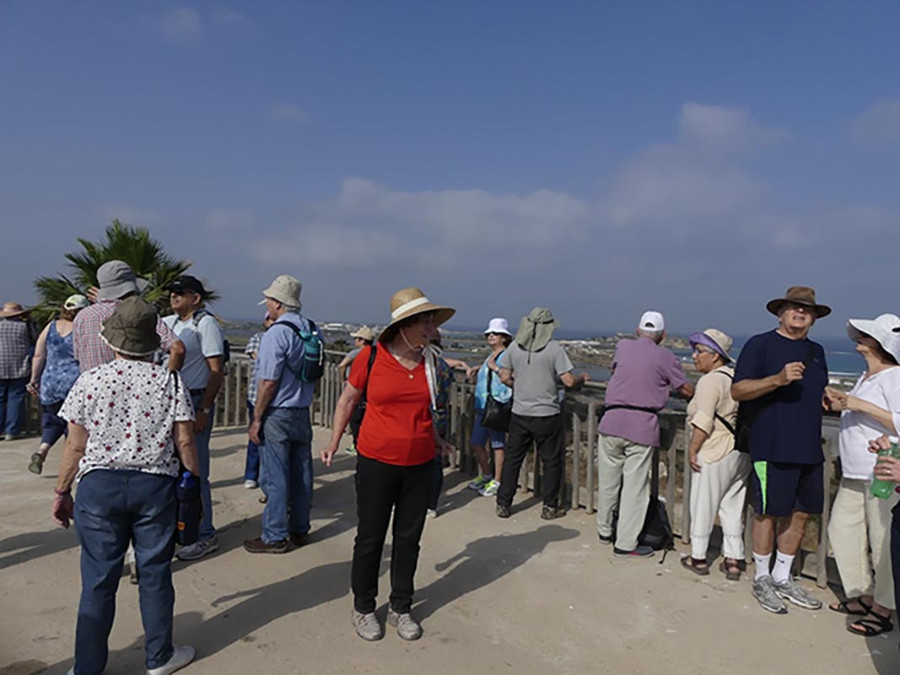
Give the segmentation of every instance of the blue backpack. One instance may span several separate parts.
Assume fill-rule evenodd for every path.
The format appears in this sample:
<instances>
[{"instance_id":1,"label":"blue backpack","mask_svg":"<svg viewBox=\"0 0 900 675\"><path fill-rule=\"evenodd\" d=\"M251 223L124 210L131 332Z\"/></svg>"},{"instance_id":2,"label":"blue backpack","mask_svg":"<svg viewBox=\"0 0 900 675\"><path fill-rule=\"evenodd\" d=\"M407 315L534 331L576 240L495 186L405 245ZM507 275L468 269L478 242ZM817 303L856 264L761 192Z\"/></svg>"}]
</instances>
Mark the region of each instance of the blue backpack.
<instances>
[{"instance_id":1,"label":"blue backpack","mask_svg":"<svg viewBox=\"0 0 900 675\"><path fill-rule=\"evenodd\" d=\"M282 325L286 326L292 330L302 342L304 347L303 357L298 371L286 363L285 366L296 378L305 383L313 383L319 380L324 374L325 367L324 360L324 342L316 325L311 319L307 319L311 328L310 332L304 331L292 323L277 321L272 326Z\"/></svg>"}]
</instances>

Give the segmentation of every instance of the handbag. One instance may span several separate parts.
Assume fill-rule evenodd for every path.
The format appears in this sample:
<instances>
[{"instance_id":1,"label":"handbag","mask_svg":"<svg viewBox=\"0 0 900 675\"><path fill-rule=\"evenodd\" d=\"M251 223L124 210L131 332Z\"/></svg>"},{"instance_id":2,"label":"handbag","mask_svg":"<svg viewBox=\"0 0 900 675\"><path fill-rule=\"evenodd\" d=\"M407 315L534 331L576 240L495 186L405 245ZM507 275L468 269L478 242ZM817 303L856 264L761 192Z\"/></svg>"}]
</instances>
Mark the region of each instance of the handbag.
<instances>
[{"instance_id":1,"label":"handbag","mask_svg":"<svg viewBox=\"0 0 900 675\"><path fill-rule=\"evenodd\" d=\"M485 406L481 422L482 426L495 431L508 432L512 411L512 400L505 402L500 402L492 396L492 379L493 371L488 368L487 388Z\"/></svg>"}]
</instances>

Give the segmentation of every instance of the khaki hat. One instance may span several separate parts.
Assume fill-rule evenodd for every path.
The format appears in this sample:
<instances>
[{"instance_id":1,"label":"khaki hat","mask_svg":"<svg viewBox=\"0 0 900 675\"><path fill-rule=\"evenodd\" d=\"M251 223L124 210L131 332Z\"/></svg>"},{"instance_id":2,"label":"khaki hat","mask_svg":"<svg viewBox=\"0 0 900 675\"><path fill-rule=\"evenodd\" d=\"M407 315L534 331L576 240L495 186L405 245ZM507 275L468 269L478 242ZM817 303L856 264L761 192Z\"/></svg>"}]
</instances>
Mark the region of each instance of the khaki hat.
<instances>
[{"instance_id":1,"label":"khaki hat","mask_svg":"<svg viewBox=\"0 0 900 675\"><path fill-rule=\"evenodd\" d=\"M553 332L559 325L548 308L534 307L528 316L522 318L515 339L516 343L530 351L538 351L544 348L552 338Z\"/></svg>"},{"instance_id":2,"label":"khaki hat","mask_svg":"<svg viewBox=\"0 0 900 675\"><path fill-rule=\"evenodd\" d=\"M689 336L689 341L692 346L698 344L703 345L713 350L725 359L726 363L732 361L729 352L733 344L733 339L723 332L713 328L709 328L701 332L695 332Z\"/></svg>"},{"instance_id":3,"label":"khaki hat","mask_svg":"<svg viewBox=\"0 0 900 675\"><path fill-rule=\"evenodd\" d=\"M301 307L300 297L302 286L301 282L296 278L290 275L284 274L276 277L267 289L261 291L265 299L272 299L288 307L297 308ZM266 304L264 300L258 304Z\"/></svg>"},{"instance_id":4,"label":"khaki hat","mask_svg":"<svg viewBox=\"0 0 900 675\"><path fill-rule=\"evenodd\" d=\"M97 271L98 288L98 299L118 299L130 293L140 294L150 285L148 281L137 277L130 266L121 260L112 260L101 265Z\"/></svg>"},{"instance_id":5,"label":"khaki hat","mask_svg":"<svg viewBox=\"0 0 900 675\"><path fill-rule=\"evenodd\" d=\"M391 321L382 331L377 340L383 341L392 335L390 329L405 319L428 312L436 312L435 326L439 326L448 320L455 314L456 309L431 303L422 290L415 287L409 287L397 291L391 298L390 304L391 314Z\"/></svg>"},{"instance_id":6,"label":"khaki hat","mask_svg":"<svg viewBox=\"0 0 900 675\"><path fill-rule=\"evenodd\" d=\"M350 337L355 338L359 338L371 342L375 340L375 333L373 329L367 326L363 326L356 331L350 334Z\"/></svg>"},{"instance_id":7,"label":"khaki hat","mask_svg":"<svg viewBox=\"0 0 900 675\"><path fill-rule=\"evenodd\" d=\"M88 298L80 294L73 294L66 299L63 305L64 309L72 311L70 310L84 309L90 305Z\"/></svg>"},{"instance_id":8,"label":"khaki hat","mask_svg":"<svg viewBox=\"0 0 900 675\"><path fill-rule=\"evenodd\" d=\"M108 346L115 351L130 356L146 356L153 353L159 348L160 340L157 330L158 318L155 308L150 305L139 297L130 297L118 303L113 313L102 322L101 337Z\"/></svg>"},{"instance_id":9,"label":"khaki hat","mask_svg":"<svg viewBox=\"0 0 900 675\"><path fill-rule=\"evenodd\" d=\"M10 301L5 303L0 311L0 318L10 318L27 314L31 312L18 303Z\"/></svg>"},{"instance_id":10,"label":"khaki hat","mask_svg":"<svg viewBox=\"0 0 900 675\"><path fill-rule=\"evenodd\" d=\"M815 291L812 287L800 286L793 286L788 288L784 297L771 300L767 303L766 308L769 312L777 316L780 312L783 305L787 303L792 303L808 307L813 310L817 318L821 318L826 316L831 313L831 308L827 306L816 303L815 295Z\"/></svg>"}]
</instances>

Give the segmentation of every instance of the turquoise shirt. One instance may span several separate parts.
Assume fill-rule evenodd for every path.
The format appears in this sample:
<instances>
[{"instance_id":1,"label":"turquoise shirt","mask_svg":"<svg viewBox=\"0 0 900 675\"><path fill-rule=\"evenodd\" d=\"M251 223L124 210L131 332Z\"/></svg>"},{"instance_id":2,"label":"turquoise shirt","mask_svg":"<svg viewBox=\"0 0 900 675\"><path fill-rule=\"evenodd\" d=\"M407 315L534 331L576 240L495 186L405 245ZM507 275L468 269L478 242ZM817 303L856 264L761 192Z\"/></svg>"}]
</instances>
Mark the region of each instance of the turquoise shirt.
<instances>
[{"instance_id":1,"label":"turquoise shirt","mask_svg":"<svg viewBox=\"0 0 900 675\"><path fill-rule=\"evenodd\" d=\"M475 390L475 410L482 410L486 407L488 371L487 358L480 368L478 372ZM491 373L491 393L493 398L500 402L508 402L512 396L512 389L503 384L498 373ZM504 352L501 352L497 358L498 362Z\"/></svg>"}]
</instances>

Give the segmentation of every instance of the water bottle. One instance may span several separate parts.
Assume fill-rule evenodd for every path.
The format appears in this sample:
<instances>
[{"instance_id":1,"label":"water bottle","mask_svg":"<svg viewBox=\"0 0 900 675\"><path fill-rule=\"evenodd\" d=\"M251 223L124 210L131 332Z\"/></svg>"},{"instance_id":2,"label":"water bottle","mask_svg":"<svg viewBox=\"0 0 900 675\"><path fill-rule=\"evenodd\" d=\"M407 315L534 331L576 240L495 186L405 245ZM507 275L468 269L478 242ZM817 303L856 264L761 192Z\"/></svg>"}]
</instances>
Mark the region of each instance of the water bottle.
<instances>
[{"instance_id":1,"label":"water bottle","mask_svg":"<svg viewBox=\"0 0 900 675\"><path fill-rule=\"evenodd\" d=\"M180 480L176 486L176 497L178 505L176 539L177 543L183 546L191 545L199 539L200 522L202 517L202 509L199 479L188 471L184 471Z\"/></svg>"},{"instance_id":2,"label":"water bottle","mask_svg":"<svg viewBox=\"0 0 900 675\"><path fill-rule=\"evenodd\" d=\"M874 478L870 490L872 495L882 499L886 499L894 493L896 484L892 481ZM892 443L889 449L879 450L878 456L890 456L896 458L900 457L900 450L897 443Z\"/></svg>"}]
</instances>

